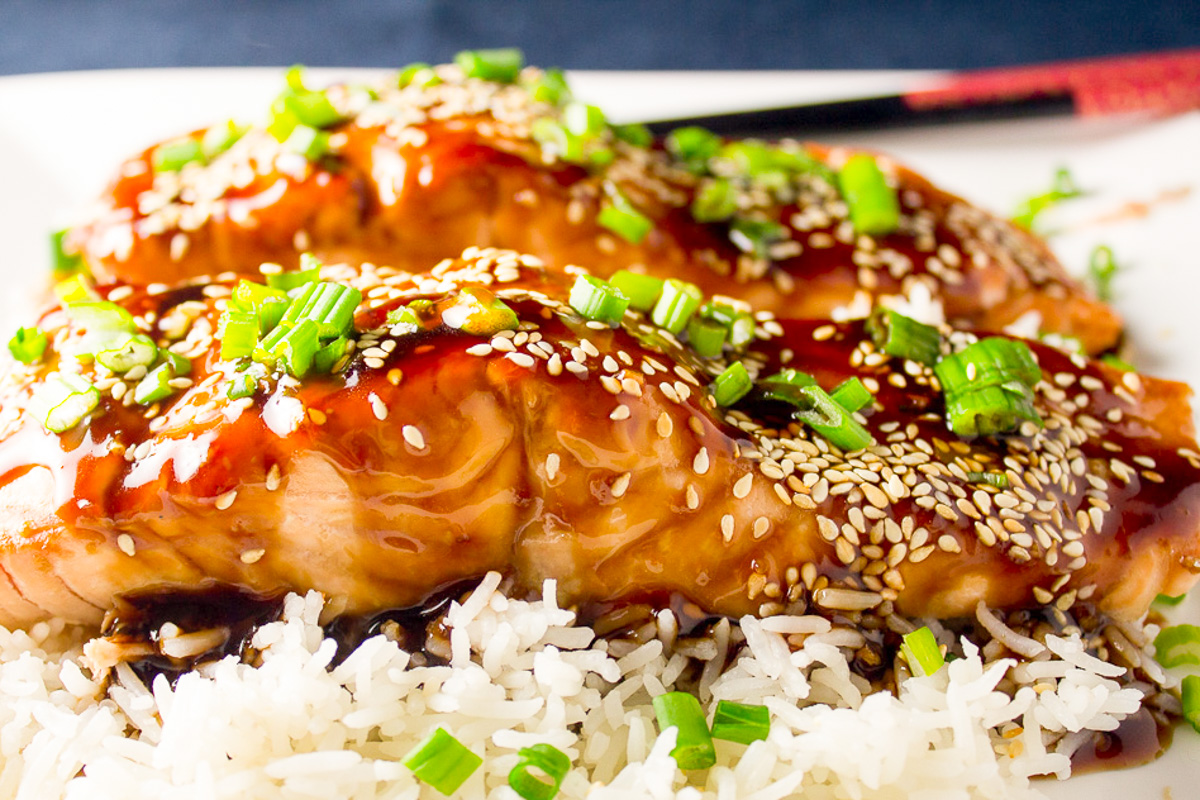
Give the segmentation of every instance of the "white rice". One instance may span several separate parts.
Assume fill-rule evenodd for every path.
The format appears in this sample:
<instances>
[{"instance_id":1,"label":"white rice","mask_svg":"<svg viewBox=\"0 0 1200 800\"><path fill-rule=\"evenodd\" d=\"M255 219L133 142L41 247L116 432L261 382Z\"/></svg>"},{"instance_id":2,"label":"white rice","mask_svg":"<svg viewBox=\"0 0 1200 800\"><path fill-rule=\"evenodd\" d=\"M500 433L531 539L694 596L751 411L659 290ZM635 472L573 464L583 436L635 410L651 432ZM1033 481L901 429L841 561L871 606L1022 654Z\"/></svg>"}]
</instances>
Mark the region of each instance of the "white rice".
<instances>
[{"instance_id":1,"label":"white rice","mask_svg":"<svg viewBox=\"0 0 1200 800\"><path fill-rule=\"evenodd\" d=\"M0 797L20 800L262 798L437 798L439 793L418 783L399 760L432 729L442 726L485 760L456 796L515 800L505 781L520 748L544 741L568 753L573 764L560 798L687 800L877 799L1040 798L1028 779L1034 775L1070 775L1070 753L1086 741L1088 731L1109 730L1139 706L1143 693L1114 681L1124 670L1087 655L1078 638L1047 637L1044 659L1018 667L1011 659L984 665L977 647L963 641L963 656L932 677L906 679L898 696L875 692L851 670L836 631L810 617L740 620L746 646L734 665L722 665L736 631L727 621L716 625L700 685L708 711L721 699L767 704L773 718L769 739L746 746L717 741L718 765L704 773L681 774L670 755L675 729L658 733L650 698L673 687L690 660L656 638L639 646L600 640L555 604L552 581L537 603L510 599L498 592L499 575L489 575L465 603L453 603L447 615L452 654L449 666L413 666L409 655L383 637L371 638L331 670L335 647L318 625L323 603L320 595L288 596L282 620L262 627L254 638L263 660L256 668L230 657L182 676L173 688L160 676L147 688L127 666L119 667L107 692L78 665L83 633L57 624L39 624L30 632L0 630ZM659 629L672 642L678 628L660 620ZM808 635L800 650L789 646L786 636ZM1012 694L996 689L1004 678L1018 687Z\"/></svg>"}]
</instances>

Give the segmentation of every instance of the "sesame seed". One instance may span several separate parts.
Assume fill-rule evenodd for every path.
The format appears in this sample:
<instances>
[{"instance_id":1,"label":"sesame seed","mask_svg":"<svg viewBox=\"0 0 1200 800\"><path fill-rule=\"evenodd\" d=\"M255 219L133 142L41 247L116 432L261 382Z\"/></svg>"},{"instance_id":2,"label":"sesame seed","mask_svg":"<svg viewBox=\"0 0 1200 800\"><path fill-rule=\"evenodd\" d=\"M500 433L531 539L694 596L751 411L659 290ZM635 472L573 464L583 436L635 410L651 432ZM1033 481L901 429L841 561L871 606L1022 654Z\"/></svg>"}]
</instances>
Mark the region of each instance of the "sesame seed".
<instances>
[{"instance_id":1,"label":"sesame seed","mask_svg":"<svg viewBox=\"0 0 1200 800\"><path fill-rule=\"evenodd\" d=\"M694 510L699 507L700 499L697 490L693 485L689 484L686 489L685 493L686 505L689 510Z\"/></svg>"},{"instance_id":2,"label":"sesame seed","mask_svg":"<svg viewBox=\"0 0 1200 800\"><path fill-rule=\"evenodd\" d=\"M536 364L534 357L524 353L507 353L504 357L520 367L527 368L531 368Z\"/></svg>"},{"instance_id":3,"label":"sesame seed","mask_svg":"<svg viewBox=\"0 0 1200 800\"><path fill-rule=\"evenodd\" d=\"M240 554L239 558L242 563L249 564L257 563L265 554L265 549L261 548L257 548L244 551Z\"/></svg>"},{"instance_id":4,"label":"sesame seed","mask_svg":"<svg viewBox=\"0 0 1200 800\"><path fill-rule=\"evenodd\" d=\"M388 415L388 409L381 399L373 392L368 395L368 399L375 417L381 421L386 420Z\"/></svg>"},{"instance_id":5,"label":"sesame seed","mask_svg":"<svg viewBox=\"0 0 1200 800\"><path fill-rule=\"evenodd\" d=\"M118 534L117 541L119 549L128 556L133 557L136 553L135 543L132 537L126 533Z\"/></svg>"},{"instance_id":6,"label":"sesame seed","mask_svg":"<svg viewBox=\"0 0 1200 800\"><path fill-rule=\"evenodd\" d=\"M318 409L314 408L307 408L307 414L312 421L312 422L318 425L323 425L327 420L327 415Z\"/></svg>"},{"instance_id":7,"label":"sesame seed","mask_svg":"<svg viewBox=\"0 0 1200 800\"><path fill-rule=\"evenodd\" d=\"M708 452L706 447L702 447L695 457L693 463L693 469L696 474L701 475L707 474L710 464Z\"/></svg>"},{"instance_id":8,"label":"sesame seed","mask_svg":"<svg viewBox=\"0 0 1200 800\"><path fill-rule=\"evenodd\" d=\"M424 437L419 429L412 425L404 425L401 430L402 436L409 445L419 450L425 449L426 445Z\"/></svg>"},{"instance_id":9,"label":"sesame seed","mask_svg":"<svg viewBox=\"0 0 1200 800\"><path fill-rule=\"evenodd\" d=\"M764 516L760 516L754 521L752 533L754 539L761 539L767 534L770 528L770 521Z\"/></svg>"},{"instance_id":10,"label":"sesame seed","mask_svg":"<svg viewBox=\"0 0 1200 800\"><path fill-rule=\"evenodd\" d=\"M736 499L744 499L751 491L753 479L753 473L747 473L734 483L733 488L733 494Z\"/></svg>"},{"instance_id":11,"label":"sesame seed","mask_svg":"<svg viewBox=\"0 0 1200 800\"><path fill-rule=\"evenodd\" d=\"M231 490L217 497L215 501L215 505L218 510L225 510L229 508L236 499L238 493L237 490Z\"/></svg>"},{"instance_id":12,"label":"sesame seed","mask_svg":"<svg viewBox=\"0 0 1200 800\"><path fill-rule=\"evenodd\" d=\"M726 514L722 516L720 523L720 527L723 539L726 542L730 542L734 532L734 519L732 514Z\"/></svg>"},{"instance_id":13,"label":"sesame seed","mask_svg":"<svg viewBox=\"0 0 1200 800\"><path fill-rule=\"evenodd\" d=\"M631 482L631 473L625 471L615 479L611 487L612 496L619 498L624 496Z\"/></svg>"},{"instance_id":14,"label":"sesame seed","mask_svg":"<svg viewBox=\"0 0 1200 800\"><path fill-rule=\"evenodd\" d=\"M277 489L281 482L281 476L278 464L273 464L267 474L265 484L268 491L273 491Z\"/></svg>"},{"instance_id":15,"label":"sesame seed","mask_svg":"<svg viewBox=\"0 0 1200 800\"><path fill-rule=\"evenodd\" d=\"M656 430L658 435L663 438L671 436L673 429L673 422L670 416L664 411L659 415L656 425Z\"/></svg>"},{"instance_id":16,"label":"sesame seed","mask_svg":"<svg viewBox=\"0 0 1200 800\"><path fill-rule=\"evenodd\" d=\"M493 351L493 347L489 344L485 343L479 343L466 349L466 351L469 355L482 357L490 355Z\"/></svg>"}]
</instances>

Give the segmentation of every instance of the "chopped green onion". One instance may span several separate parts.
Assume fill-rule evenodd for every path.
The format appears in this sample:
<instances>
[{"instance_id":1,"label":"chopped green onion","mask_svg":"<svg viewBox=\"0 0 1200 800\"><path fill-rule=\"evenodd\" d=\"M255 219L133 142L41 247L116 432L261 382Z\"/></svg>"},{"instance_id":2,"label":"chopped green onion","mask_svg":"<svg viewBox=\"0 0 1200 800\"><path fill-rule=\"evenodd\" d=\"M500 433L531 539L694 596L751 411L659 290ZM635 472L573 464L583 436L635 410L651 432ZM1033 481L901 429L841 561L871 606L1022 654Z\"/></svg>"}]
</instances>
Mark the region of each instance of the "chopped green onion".
<instances>
[{"instance_id":1,"label":"chopped green onion","mask_svg":"<svg viewBox=\"0 0 1200 800\"><path fill-rule=\"evenodd\" d=\"M115 373L123 373L138 366L149 367L158 357L159 349L151 337L142 334L126 334L123 338L113 342L110 346L95 353L95 358L98 363Z\"/></svg>"},{"instance_id":2,"label":"chopped green onion","mask_svg":"<svg viewBox=\"0 0 1200 800\"><path fill-rule=\"evenodd\" d=\"M56 373L49 374L34 394L31 410L35 410L45 428L53 433L62 433L72 428L98 406L101 399L100 391L86 379L75 373Z\"/></svg>"},{"instance_id":3,"label":"chopped green onion","mask_svg":"<svg viewBox=\"0 0 1200 800\"><path fill-rule=\"evenodd\" d=\"M967 481L974 483L986 483L998 489L1003 490L1009 488L1010 482L1006 473L997 471L973 471L967 473Z\"/></svg>"},{"instance_id":4,"label":"chopped green onion","mask_svg":"<svg viewBox=\"0 0 1200 800\"><path fill-rule=\"evenodd\" d=\"M319 278L320 265L296 271L274 273L266 275L266 283L271 288L280 290L286 293L310 283L316 282Z\"/></svg>"},{"instance_id":5,"label":"chopped green onion","mask_svg":"<svg viewBox=\"0 0 1200 800\"><path fill-rule=\"evenodd\" d=\"M615 151L608 147L591 147L587 153L587 163L596 167L604 167L610 164L614 161L616 156Z\"/></svg>"},{"instance_id":6,"label":"chopped green onion","mask_svg":"<svg viewBox=\"0 0 1200 800\"><path fill-rule=\"evenodd\" d=\"M941 355L942 337L936 327L924 324L885 307L879 306L873 311L866 324L866 329L880 352L932 366L938 363Z\"/></svg>"},{"instance_id":7,"label":"chopped green onion","mask_svg":"<svg viewBox=\"0 0 1200 800\"><path fill-rule=\"evenodd\" d=\"M1186 594L1175 596L1171 596L1164 594L1159 594L1153 602L1157 604L1173 607L1178 605L1186 599Z\"/></svg>"},{"instance_id":8,"label":"chopped green onion","mask_svg":"<svg viewBox=\"0 0 1200 800\"><path fill-rule=\"evenodd\" d=\"M713 385L713 396L718 406L725 407L732 405L744 397L754 385L744 365L740 362L734 362L715 378Z\"/></svg>"},{"instance_id":9,"label":"chopped green onion","mask_svg":"<svg viewBox=\"0 0 1200 800\"><path fill-rule=\"evenodd\" d=\"M841 383L830 392L830 397L848 412L853 413L874 403L874 397L858 377L852 377Z\"/></svg>"},{"instance_id":10,"label":"chopped green onion","mask_svg":"<svg viewBox=\"0 0 1200 800\"><path fill-rule=\"evenodd\" d=\"M552 105L558 105L565 100L569 99L571 95L570 90L564 75L560 69L545 69L538 79L527 87L530 96L534 101L546 103Z\"/></svg>"},{"instance_id":11,"label":"chopped green onion","mask_svg":"<svg viewBox=\"0 0 1200 800\"><path fill-rule=\"evenodd\" d=\"M1089 259L1089 274L1095 286L1098 298L1106 303L1112 299L1112 281L1119 268L1115 261L1111 247L1103 244L1094 248Z\"/></svg>"},{"instance_id":12,"label":"chopped green onion","mask_svg":"<svg viewBox=\"0 0 1200 800\"><path fill-rule=\"evenodd\" d=\"M611 129L616 138L636 147L647 148L653 143L653 135L647 127L639 123L632 123L620 125L612 125Z\"/></svg>"},{"instance_id":13,"label":"chopped green onion","mask_svg":"<svg viewBox=\"0 0 1200 800\"><path fill-rule=\"evenodd\" d=\"M113 302L101 300L85 300L68 304L64 310L73 324L90 332L106 331L135 332L137 328L132 315L122 307Z\"/></svg>"},{"instance_id":14,"label":"chopped green onion","mask_svg":"<svg viewBox=\"0 0 1200 800\"><path fill-rule=\"evenodd\" d=\"M65 241L70 232L69 227L51 233L51 247L52 269L55 278L64 278L83 269L84 263L82 256L77 253L68 253L65 248Z\"/></svg>"},{"instance_id":15,"label":"chopped green onion","mask_svg":"<svg viewBox=\"0 0 1200 800\"><path fill-rule=\"evenodd\" d=\"M765 705L751 705L722 700L717 703L711 730L713 739L749 744L755 741L764 740L768 737L770 727L769 712Z\"/></svg>"},{"instance_id":16,"label":"chopped green onion","mask_svg":"<svg viewBox=\"0 0 1200 800\"><path fill-rule=\"evenodd\" d=\"M685 770L705 769L714 765L716 760L714 745L699 702L692 694L675 691L656 696L652 701L660 731L673 727L677 729L676 744L671 753L679 768Z\"/></svg>"},{"instance_id":17,"label":"chopped green onion","mask_svg":"<svg viewBox=\"0 0 1200 800\"><path fill-rule=\"evenodd\" d=\"M231 303L233 309L252 313L258 316L261 332L266 333L277 325L292 302L285 291L243 279L238 282L232 294Z\"/></svg>"},{"instance_id":18,"label":"chopped green onion","mask_svg":"<svg viewBox=\"0 0 1200 800\"><path fill-rule=\"evenodd\" d=\"M961 437L986 436L1014 432L1027 420L1041 427L1042 421L1033 404L1033 393L1027 385L1017 379L1002 384L976 389L958 391L946 394L946 417L949 429Z\"/></svg>"},{"instance_id":19,"label":"chopped green onion","mask_svg":"<svg viewBox=\"0 0 1200 800\"><path fill-rule=\"evenodd\" d=\"M808 406L808 400L801 397L798 391L801 388L816 385L816 380L812 375L793 368L786 368L775 374L762 378L758 382L759 390L766 399L775 400L799 406Z\"/></svg>"},{"instance_id":20,"label":"chopped green onion","mask_svg":"<svg viewBox=\"0 0 1200 800\"><path fill-rule=\"evenodd\" d=\"M550 800L557 795L563 781L571 766L571 762L568 756L560 750L548 744L540 743L518 750L518 761L509 774L507 780L510 787L525 800ZM537 769L545 777L542 777L530 770Z\"/></svg>"},{"instance_id":21,"label":"chopped green onion","mask_svg":"<svg viewBox=\"0 0 1200 800\"><path fill-rule=\"evenodd\" d=\"M587 275L580 275L576 279L569 296L569 305L586 319L602 322L611 325L618 325L631 301L619 289L606 281Z\"/></svg>"},{"instance_id":22,"label":"chopped green onion","mask_svg":"<svg viewBox=\"0 0 1200 800\"><path fill-rule=\"evenodd\" d=\"M733 301L726 302L713 299L704 304L698 312L702 317L716 321L729 329L729 344L736 349L740 349L754 340L756 325L753 316L744 308L732 304Z\"/></svg>"},{"instance_id":23,"label":"chopped green onion","mask_svg":"<svg viewBox=\"0 0 1200 800\"><path fill-rule=\"evenodd\" d=\"M408 753L402 761L403 765L412 771L417 778L444 795L451 795L482 765L482 759L443 729L439 727Z\"/></svg>"},{"instance_id":24,"label":"chopped green onion","mask_svg":"<svg viewBox=\"0 0 1200 800\"><path fill-rule=\"evenodd\" d=\"M432 67L428 63L418 62L409 65L402 69L397 77L397 86L402 89L412 85L421 88L425 88L436 85L442 82Z\"/></svg>"},{"instance_id":25,"label":"chopped green onion","mask_svg":"<svg viewBox=\"0 0 1200 800\"><path fill-rule=\"evenodd\" d=\"M248 372L237 372L231 378L226 393L227 397L232 400L240 399L253 396L257 392L258 386L257 379Z\"/></svg>"},{"instance_id":26,"label":"chopped green onion","mask_svg":"<svg viewBox=\"0 0 1200 800\"><path fill-rule=\"evenodd\" d=\"M540 144L546 152L571 163L580 163L584 162L583 143L579 137L572 134L559 122L547 117L542 117L535 120L531 128L532 138Z\"/></svg>"},{"instance_id":27,"label":"chopped green onion","mask_svg":"<svg viewBox=\"0 0 1200 800\"><path fill-rule=\"evenodd\" d=\"M290 131L283 143L285 149L303 156L309 161L317 161L329 151L329 133L307 125L297 124Z\"/></svg>"},{"instance_id":28,"label":"chopped green onion","mask_svg":"<svg viewBox=\"0 0 1200 800\"><path fill-rule=\"evenodd\" d=\"M942 668L945 662L942 652L931 629L926 626L904 635L901 648L910 666L921 675L926 676L932 675Z\"/></svg>"},{"instance_id":29,"label":"chopped green onion","mask_svg":"<svg viewBox=\"0 0 1200 800\"><path fill-rule=\"evenodd\" d=\"M727 220L735 214L738 208L737 194L732 183L728 180L721 178L705 181L700 187L693 199L690 209L693 218L700 222L715 222Z\"/></svg>"},{"instance_id":30,"label":"chopped green onion","mask_svg":"<svg viewBox=\"0 0 1200 800\"><path fill-rule=\"evenodd\" d=\"M1200 626L1183 624L1163 628L1155 638L1156 659L1164 667L1171 668L1187 664L1200 665Z\"/></svg>"},{"instance_id":31,"label":"chopped green onion","mask_svg":"<svg viewBox=\"0 0 1200 800\"><path fill-rule=\"evenodd\" d=\"M1000 385L1016 380L1032 388L1041 378L1041 371L1029 347L1024 342L998 337L990 337L971 344L958 353L947 356L935 366L935 371L944 391L948 394Z\"/></svg>"},{"instance_id":32,"label":"chopped green onion","mask_svg":"<svg viewBox=\"0 0 1200 800\"><path fill-rule=\"evenodd\" d=\"M158 145L152 152L151 156L153 171L158 172L176 172L181 170L187 165L193 163L205 163L205 158L201 142L192 138L183 138Z\"/></svg>"},{"instance_id":33,"label":"chopped green onion","mask_svg":"<svg viewBox=\"0 0 1200 800\"><path fill-rule=\"evenodd\" d=\"M867 154L856 154L849 158L838 173L838 186L848 206L850 219L857 232L873 236L884 235L895 231L899 223L899 204L895 190L889 186L875 159Z\"/></svg>"},{"instance_id":34,"label":"chopped green onion","mask_svg":"<svg viewBox=\"0 0 1200 800\"><path fill-rule=\"evenodd\" d=\"M224 125L217 125L210 128L205 132L201 140L201 150L205 160L211 160L229 149L249 130L249 126L240 125L230 118Z\"/></svg>"},{"instance_id":35,"label":"chopped green onion","mask_svg":"<svg viewBox=\"0 0 1200 800\"><path fill-rule=\"evenodd\" d=\"M523 52L516 48L502 48L458 52L455 57L455 63L461 67L466 77L511 84L518 78L523 64Z\"/></svg>"},{"instance_id":36,"label":"chopped green onion","mask_svg":"<svg viewBox=\"0 0 1200 800\"><path fill-rule=\"evenodd\" d=\"M1200 675L1188 675L1182 679L1181 686L1182 716L1192 726L1194 730L1200 733Z\"/></svg>"},{"instance_id":37,"label":"chopped green onion","mask_svg":"<svg viewBox=\"0 0 1200 800\"><path fill-rule=\"evenodd\" d=\"M273 348L273 353L282 363L287 372L295 378L302 378L309 371L319 346L319 324L311 319L304 319L289 330Z\"/></svg>"},{"instance_id":38,"label":"chopped green onion","mask_svg":"<svg viewBox=\"0 0 1200 800\"><path fill-rule=\"evenodd\" d=\"M737 173L755 179L760 182L765 179L767 183L781 185L791 170L791 161L781 149L757 140L742 140L727 143L720 149L720 156L732 163Z\"/></svg>"},{"instance_id":39,"label":"chopped green onion","mask_svg":"<svg viewBox=\"0 0 1200 800\"><path fill-rule=\"evenodd\" d=\"M341 121L343 117L331 103L326 93L322 91L304 91L285 96L285 103L287 108L295 117L299 123L318 129L330 127Z\"/></svg>"},{"instance_id":40,"label":"chopped green onion","mask_svg":"<svg viewBox=\"0 0 1200 800\"><path fill-rule=\"evenodd\" d=\"M192 371L192 365L191 360L168 349L161 349L159 353L161 359L169 365L176 377L189 375Z\"/></svg>"},{"instance_id":41,"label":"chopped green onion","mask_svg":"<svg viewBox=\"0 0 1200 800\"><path fill-rule=\"evenodd\" d=\"M609 282L628 298L630 307L643 312L652 310L662 292L664 281L655 277L632 272L625 270L620 270L611 277Z\"/></svg>"},{"instance_id":42,"label":"chopped green onion","mask_svg":"<svg viewBox=\"0 0 1200 800\"><path fill-rule=\"evenodd\" d=\"M703 297L701 290L693 284L672 278L665 281L662 292L651 312L651 319L657 325L675 335L679 334L686 326L691 317L701 304Z\"/></svg>"},{"instance_id":43,"label":"chopped green onion","mask_svg":"<svg viewBox=\"0 0 1200 800\"><path fill-rule=\"evenodd\" d=\"M85 301L101 300L100 296L94 287L94 282L90 276L82 273L76 273L70 277L55 284L54 291L60 302L65 306Z\"/></svg>"},{"instance_id":44,"label":"chopped green onion","mask_svg":"<svg viewBox=\"0 0 1200 800\"><path fill-rule=\"evenodd\" d=\"M572 101L565 106L562 113L562 122L567 131L576 136L586 139L598 137L604 132L607 126L607 121L601 109L596 106L576 101Z\"/></svg>"},{"instance_id":45,"label":"chopped green onion","mask_svg":"<svg viewBox=\"0 0 1200 800\"><path fill-rule=\"evenodd\" d=\"M801 386L797 391L807 402L806 406L799 406L793 414L795 418L803 422L820 434L831 443L846 452L856 451L869 446L874 440L870 433L845 410L817 385Z\"/></svg>"},{"instance_id":46,"label":"chopped green onion","mask_svg":"<svg viewBox=\"0 0 1200 800\"><path fill-rule=\"evenodd\" d=\"M389 326L393 326L401 324L411 325L419 328L423 327L423 322L417 311L409 305L406 305L389 311L385 320Z\"/></svg>"},{"instance_id":47,"label":"chopped green onion","mask_svg":"<svg viewBox=\"0 0 1200 800\"><path fill-rule=\"evenodd\" d=\"M690 126L673 130L665 137L664 144L668 152L684 163L691 170L698 173L706 172L708 161L721 151L721 141L718 136L701 127Z\"/></svg>"},{"instance_id":48,"label":"chopped green onion","mask_svg":"<svg viewBox=\"0 0 1200 800\"><path fill-rule=\"evenodd\" d=\"M1136 371L1135 366L1129 362L1113 354L1106 354L1100 357L1101 362L1112 368L1125 372L1132 372Z\"/></svg>"},{"instance_id":49,"label":"chopped green onion","mask_svg":"<svg viewBox=\"0 0 1200 800\"><path fill-rule=\"evenodd\" d=\"M313 358L312 369L317 372L323 374L332 372L340 359L349 351L349 340L345 337L338 337L319 349Z\"/></svg>"},{"instance_id":50,"label":"chopped green onion","mask_svg":"<svg viewBox=\"0 0 1200 800\"><path fill-rule=\"evenodd\" d=\"M221 316L218 326L217 337L221 342L221 360L234 360L252 355L257 345L260 332L259 318L253 313L228 308Z\"/></svg>"},{"instance_id":51,"label":"chopped green onion","mask_svg":"<svg viewBox=\"0 0 1200 800\"><path fill-rule=\"evenodd\" d=\"M134 401L141 405L149 405L170 396L174 390L168 383L175 377L169 364L163 363L148 372L144 378L134 387L133 394Z\"/></svg>"},{"instance_id":52,"label":"chopped green onion","mask_svg":"<svg viewBox=\"0 0 1200 800\"><path fill-rule=\"evenodd\" d=\"M442 322L448 326L476 336L491 336L503 330L516 330L520 324L516 314L508 305L485 289L474 287L468 287L460 291L454 305L442 312Z\"/></svg>"},{"instance_id":53,"label":"chopped green onion","mask_svg":"<svg viewBox=\"0 0 1200 800\"><path fill-rule=\"evenodd\" d=\"M612 231L630 243L639 244L653 227L652 221L634 207L620 191L610 188L608 200L602 206L597 218L597 224Z\"/></svg>"},{"instance_id":54,"label":"chopped green onion","mask_svg":"<svg viewBox=\"0 0 1200 800\"><path fill-rule=\"evenodd\" d=\"M325 339L347 334L352 326L354 313L362 298L361 292L349 286L332 282L325 281L305 284L278 323L282 327L291 327L307 319L318 323L320 336Z\"/></svg>"},{"instance_id":55,"label":"chopped green onion","mask_svg":"<svg viewBox=\"0 0 1200 800\"><path fill-rule=\"evenodd\" d=\"M696 315L688 322L687 329L688 342L693 351L702 358L710 358L719 356L722 352L728 332L726 328L713 322L708 321Z\"/></svg>"},{"instance_id":56,"label":"chopped green onion","mask_svg":"<svg viewBox=\"0 0 1200 800\"><path fill-rule=\"evenodd\" d=\"M30 364L40 360L48 345L48 338L46 334L36 327L20 327L8 343L8 348L14 358L24 364Z\"/></svg>"},{"instance_id":57,"label":"chopped green onion","mask_svg":"<svg viewBox=\"0 0 1200 800\"><path fill-rule=\"evenodd\" d=\"M287 107L285 98L281 97L271 106L271 116L266 127L267 132L277 141L281 143L288 139L290 135L299 123L298 119Z\"/></svg>"},{"instance_id":58,"label":"chopped green onion","mask_svg":"<svg viewBox=\"0 0 1200 800\"><path fill-rule=\"evenodd\" d=\"M743 252L762 258L770 258L771 246L788 238L789 232L787 227L774 221L749 217L735 217L730 227L729 238L736 247Z\"/></svg>"},{"instance_id":59,"label":"chopped green onion","mask_svg":"<svg viewBox=\"0 0 1200 800\"><path fill-rule=\"evenodd\" d=\"M304 82L304 73L305 67L301 64L294 64L289 68L285 74L285 81L289 90L293 92L304 92L308 90Z\"/></svg>"},{"instance_id":60,"label":"chopped green onion","mask_svg":"<svg viewBox=\"0 0 1200 800\"><path fill-rule=\"evenodd\" d=\"M1065 168L1059 168L1056 172L1053 186L1049 191L1029 198L1021 203L1012 221L1022 227L1028 229L1032 228L1035 220L1042 212L1065 200L1081 196L1082 192L1075 182L1069 170Z\"/></svg>"}]
</instances>

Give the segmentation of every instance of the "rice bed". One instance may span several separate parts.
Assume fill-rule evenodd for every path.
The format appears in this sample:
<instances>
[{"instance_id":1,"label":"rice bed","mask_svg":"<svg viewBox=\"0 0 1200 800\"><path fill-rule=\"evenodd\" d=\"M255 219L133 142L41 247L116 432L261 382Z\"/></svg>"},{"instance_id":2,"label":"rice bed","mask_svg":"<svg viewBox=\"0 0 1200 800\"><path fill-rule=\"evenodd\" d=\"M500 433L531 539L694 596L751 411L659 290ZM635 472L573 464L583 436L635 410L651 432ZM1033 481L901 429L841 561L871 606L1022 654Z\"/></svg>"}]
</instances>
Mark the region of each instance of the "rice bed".
<instances>
[{"instance_id":1,"label":"rice bed","mask_svg":"<svg viewBox=\"0 0 1200 800\"><path fill-rule=\"evenodd\" d=\"M1088 656L1077 638L1047 637L1052 657L1037 663L1037 691L1027 683L1011 695L995 688L1016 663L1008 659L985 666L973 644L935 676L906 680L899 695L871 693L815 617L744 618L740 624L747 644L731 668L704 670L700 692L709 713L718 699L767 704L772 714L770 737L749 747L718 741L718 766L686 777L673 762L674 729L658 733L650 698L673 687L689 661L683 653L669 654L659 638L630 650L596 637L554 602L555 586L547 581L542 601L515 601L498 592L499 576L492 574L465 602L452 604L447 619L453 656L448 666L412 667L409 655L383 636L369 639L331 670L336 648L317 623L324 601L318 594L288 596L281 621L263 626L254 637L263 662L253 668L232 657L202 666L171 685L162 676L147 688L128 666L120 666L107 692L78 665L82 635L60 624L39 624L29 632L0 630L0 797L24 800L83 797L87 800L301 798L316 800L443 797L415 780L399 760L430 731L441 725L485 760L455 796L518 800L505 781L520 748L544 741L566 752L574 763L558 797L600 800L780 800L791 797L858 800L1040 797L1029 776L1070 774L1069 750L1094 730L1110 730L1140 706L1141 692L1113 681L1122 670ZM712 665L725 661L733 627L722 622L715 631ZM794 653L784 639L788 632L812 633Z\"/></svg>"}]
</instances>

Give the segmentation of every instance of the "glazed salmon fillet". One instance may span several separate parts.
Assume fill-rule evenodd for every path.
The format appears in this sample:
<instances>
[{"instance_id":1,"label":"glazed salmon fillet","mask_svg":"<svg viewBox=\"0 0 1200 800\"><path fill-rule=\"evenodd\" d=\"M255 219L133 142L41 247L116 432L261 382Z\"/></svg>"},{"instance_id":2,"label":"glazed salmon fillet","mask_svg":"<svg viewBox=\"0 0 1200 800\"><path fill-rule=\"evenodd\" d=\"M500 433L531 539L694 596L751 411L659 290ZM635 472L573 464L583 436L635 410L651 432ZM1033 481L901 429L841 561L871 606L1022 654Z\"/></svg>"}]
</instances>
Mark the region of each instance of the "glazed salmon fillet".
<instances>
[{"instance_id":1,"label":"glazed salmon fillet","mask_svg":"<svg viewBox=\"0 0 1200 800\"><path fill-rule=\"evenodd\" d=\"M613 602L665 592L681 594L710 614L766 614L810 608L832 614L873 609L921 617L969 616L979 602L1004 609L1091 604L1116 617L1138 617L1158 593L1182 594L1200 571L1200 458L1192 435L1188 389L1030 343L1042 372L1031 393L1042 426L1027 423L1011 435L964 438L948 431L939 384L927 366L877 351L862 322L779 320L760 312L752 343L705 359L646 315L629 309L615 325L582 317L569 302L579 276L543 269L535 257L478 248L416 276L385 268L324 266L320 278L361 290L350 350L327 371L294 376L223 358L215 336L236 284L232 278L165 288L100 287L101 302L124 308L164 353L186 361L156 397L139 400L146 367L116 373L73 356L86 333L76 311L50 310L40 321L49 343L43 355L8 371L0 390L0 625L24 625L53 616L94 624L119 598L229 587L260 595L317 589L350 615L413 606L444 587L497 570L530 592L555 577L563 603ZM871 397L855 417L870 442L848 453L755 390L723 407L713 386L737 362L755 382L782 369L802 370L827 389L856 376ZM70 372L96 390L94 407L46 430L45 386ZM514 315L511 325L482 333L451 324L464 296L497 300ZM942 329L950 349L967 345L975 335ZM248 391L232 390L250 374Z\"/></svg>"},{"instance_id":2,"label":"glazed salmon fillet","mask_svg":"<svg viewBox=\"0 0 1200 800\"><path fill-rule=\"evenodd\" d=\"M164 148L198 148L224 125L148 149L122 166L93 222L76 229L69 240L99 277L145 285L230 272L255 275L263 261L293 267L302 250L332 261L368 262L418 272L473 245L514 249L537 256L552 270L579 263L602 277L627 268L697 283L704 291L737 297L782 317L826 318L845 306L887 295L928 296L941 302L949 322L966 328L997 332L1028 314L1036 314L1042 330L1076 338L1092 354L1114 347L1122 330L1118 316L1070 277L1038 238L942 190L885 157L877 160L898 199L899 217L889 230L868 235L854 228L840 187L840 170L851 153L815 145L731 143L706 159L644 141L610 125L573 139L561 131L573 109L531 99L530 85L541 73L528 69L518 84L466 78L456 66L439 67L437 85L354 87L334 87L324 94L339 113L323 132L329 143L317 158L301 155L262 128L252 128L220 154L164 169ZM606 216L613 205L642 219L649 229L626 229Z\"/></svg>"}]
</instances>

